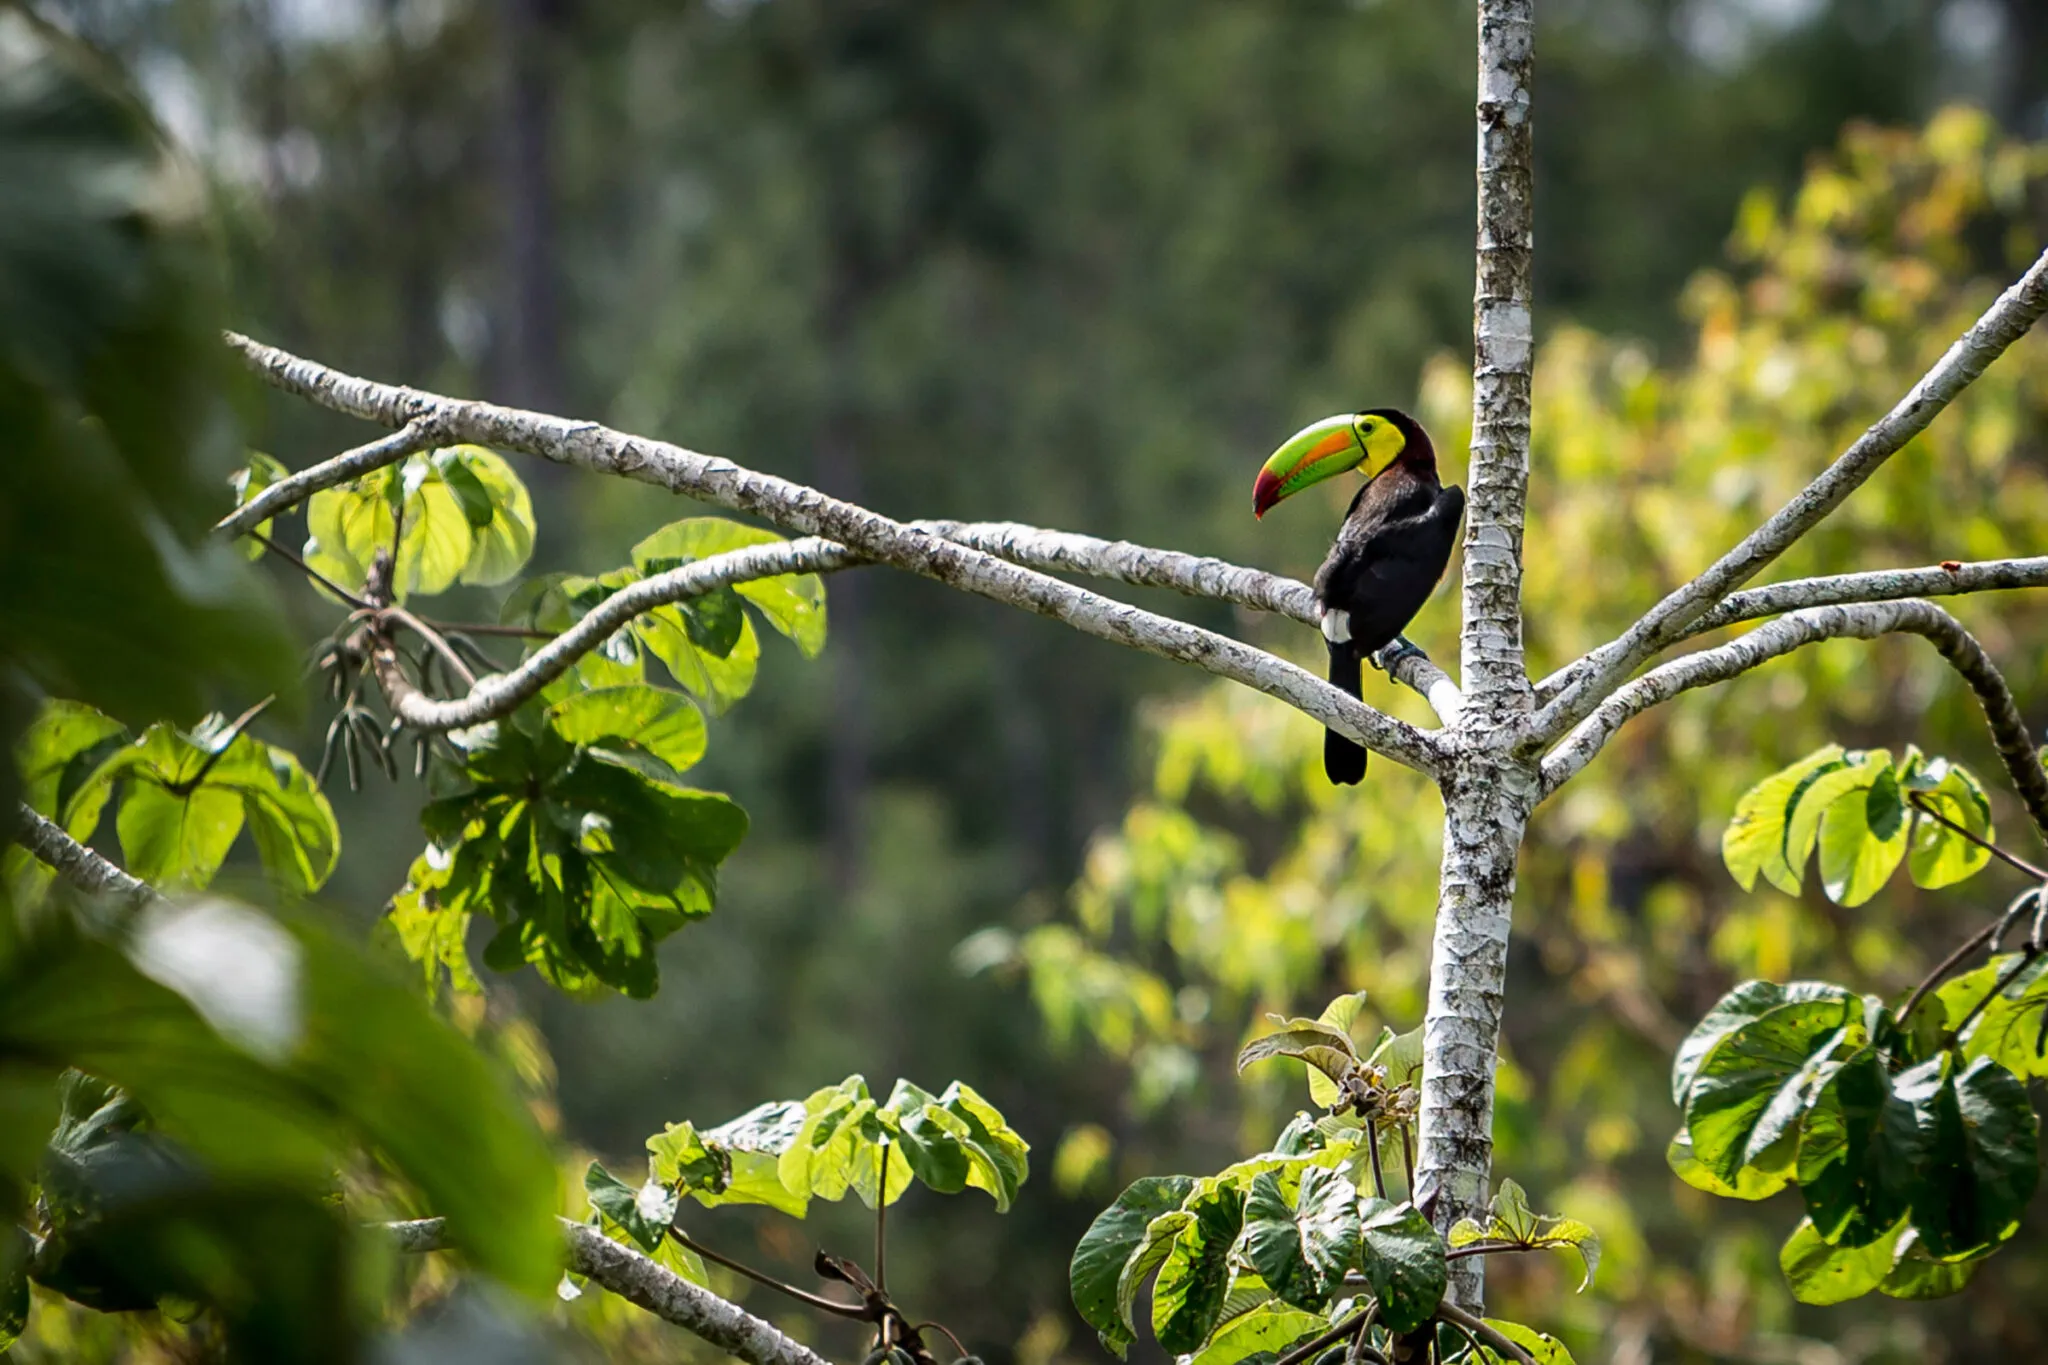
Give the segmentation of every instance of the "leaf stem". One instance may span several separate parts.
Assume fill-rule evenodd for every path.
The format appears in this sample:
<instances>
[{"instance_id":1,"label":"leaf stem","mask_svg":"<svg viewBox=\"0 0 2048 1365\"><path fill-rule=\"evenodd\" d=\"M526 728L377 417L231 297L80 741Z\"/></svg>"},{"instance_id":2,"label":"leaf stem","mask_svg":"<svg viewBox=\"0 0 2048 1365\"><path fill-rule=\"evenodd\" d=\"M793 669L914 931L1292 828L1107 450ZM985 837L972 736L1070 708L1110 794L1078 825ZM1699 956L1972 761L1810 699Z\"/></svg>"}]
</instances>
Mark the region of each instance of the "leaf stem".
<instances>
[{"instance_id":1,"label":"leaf stem","mask_svg":"<svg viewBox=\"0 0 2048 1365\"><path fill-rule=\"evenodd\" d=\"M371 609L371 604L313 568L301 557L259 532L252 530L245 533L268 551L280 557L314 581L351 606L360 610Z\"/></svg>"},{"instance_id":2,"label":"leaf stem","mask_svg":"<svg viewBox=\"0 0 2048 1365\"><path fill-rule=\"evenodd\" d=\"M212 769L254 720L276 700L275 694L271 694L246 710L227 726L226 730L212 740L210 749L197 771L189 777L165 785L166 790L181 799L188 797L202 784Z\"/></svg>"},{"instance_id":3,"label":"leaf stem","mask_svg":"<svg viewBox=\"0 0 2048 1365\"><path fill-rule=\"evenodd\" d=\"M886 1269L886 1221L888 1201L887 1188L892 1145L885 1137L881 1143L881 1157L879 1169L876 1209L875 1244L875 1287L885 1295L887 1290Z\"/></svg>"},{"instance_id":4,"label":"leaf stem","mask_svg":"<svg viewBox=\"0 0 2048 1365\"><path fill-rule=\"evenodd\" d=\"M1996 944L2025 910L2029 900L2038 901L2042 890L2035 888L2021 893L1998 918L1974 933L1931 970L1915 988L1895 1016L1902 1027L1926 995L1950 975L1973 953L1988 944Z\"/></svg>"},{"instance_id":5,"label":"leaf stem","mask_svg":"<svg viewBox=\"0 0 2048 1365\"><path fill-rule=\"evenodd\" d=\"M1368 1316L1377 1309L1375 1304L1347 1318L1328 1331L1300 1346L1293 1348L1278 1358L1272 1365L1297 1365L1332 1344L1348 1336L1368 1320Z\"/></svg>"},{"instance_id":6,"label":"leaf stem","mask_svg":"<svg viewBox=\"0 0 2048 1365\"><path fill-rule=\"evenodd\" d=\"M916 1324L911 1330L919 1334L927 1328L936 1329L949 1339L962 1359L969 1357L972 1353L967 1350L959 1337L943 1324L934 1320Z\"/></svg>"},{"instance_id":7,"label":"leaf stem","mask_svg":"<svg viewBox=\"0 0 2048 1365\"><path fill-rule=\"evenodd\" d=\"M412 630L435 651L467 688L474 688L477 680L462 658L439 632L401 606L392 605L379 613L380 618L394 620Z\"/></svg>"},{"instance_id":8,"label":"leaf stem","mask_svg":"<svg viewBox=\"0 0 2048 1365\"><path fill-rule=\"evenodd\" d=\"M1497 1354L1509 1357L1523 1365L1537 1365L1532 1356L1522 1347L1499 1332L1481 1318L1463 1309L1446 1299L1438 1304L1437 1317L1469 1333Z\"/></svg>"},{"instance_id":9,"label":"leaf stem","mask_svg":"<svg viewBox=\"0 0 2048 1365\"><path fill-rule=\"evenodd\" d=\"M1916 792L1909 795L1909 802L1914 808L1962 837L1967 841L1987 851L2017 870L2023 872L2037 882L2048 882L2048 871L2022 859L1980 836L1942 814L1924 801L1920 793Z\"/></svg>"},{"instance_id":10,"label":"leaf stem","mask_svg":"<svg viewBox=\"0 0 2048 1365\"><path fill-rule=\"evenodd\" d=\"M864 1305L848 1305L810 1293L747 1266L697 1242L672 1223L666 1230L680 1245L693 1252L764 1286L782 1293L817 1310L858 1321L874 1321L870 1309Z\"/></svg>"},{"instance_id":11,"label":"leaf stem","mask_svg":"<svg viewBox=\"0 0 2048 1365\"><path fill-rule=\"evenodd\" d=\"M1991 990L1975 1003L1962 1019L1947 1034L1952 1039L1960 1038L1991 1001L2003 993L2013 980L2036 961L2044 953L2037 940L2030 940L2013 964L2001 974Z\"/></svg>"},{"instance_id":12,"label":"leaf stem","mask_svg":"<svg viewBox=\"0 0 2048 1365\"><path fill-rule=\"evenodd\" d=\"M1387 1198L1375 1125L1373 1119L1367 1118L1365 1125L1376 1197L1383 1199Z\"/></svg>"}]
</instances>

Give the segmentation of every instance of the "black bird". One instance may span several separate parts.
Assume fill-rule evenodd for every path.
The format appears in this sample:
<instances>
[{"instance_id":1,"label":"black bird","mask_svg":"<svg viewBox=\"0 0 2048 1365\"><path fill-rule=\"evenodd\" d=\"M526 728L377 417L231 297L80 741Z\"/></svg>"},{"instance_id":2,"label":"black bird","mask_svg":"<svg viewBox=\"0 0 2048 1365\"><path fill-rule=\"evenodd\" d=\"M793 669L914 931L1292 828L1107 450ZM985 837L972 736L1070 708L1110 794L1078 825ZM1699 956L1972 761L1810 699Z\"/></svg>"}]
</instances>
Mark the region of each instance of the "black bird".
<instances>
[{"instance_id":1,"label":"black bird","mask_svg":"<svg viewBox=\"0 0 2048 1365\"><path fill-rule=\"evenodd\" d=\"M1432 441L1418 421L1398 409L1378 409L1328 418L1302 429L1268 459L1255 484L1254 511L1259 517L1284 498L1331 477L1356 468L1365 479L1313 584L1329 652L1329 682L1354 696L1361 696L1362 661L1393 643L1431 595L1449 562L1465 506L1463 490L1440 484ZM1368 751L1333 731L1326 732L1324 767L1330 782L1347 786L1363 779Z\"/></svg>"}]
</instances>

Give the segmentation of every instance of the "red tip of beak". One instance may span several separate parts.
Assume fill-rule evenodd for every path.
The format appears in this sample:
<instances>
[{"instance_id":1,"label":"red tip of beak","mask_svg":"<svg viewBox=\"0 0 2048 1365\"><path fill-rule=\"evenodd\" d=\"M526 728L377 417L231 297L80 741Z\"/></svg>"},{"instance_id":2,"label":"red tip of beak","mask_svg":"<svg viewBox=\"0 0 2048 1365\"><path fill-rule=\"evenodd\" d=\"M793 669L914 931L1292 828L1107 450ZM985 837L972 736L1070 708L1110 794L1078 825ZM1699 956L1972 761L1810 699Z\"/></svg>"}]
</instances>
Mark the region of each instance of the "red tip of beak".
<instances>
[{"instance_id":1,"label":"red tip of beak","mask_svg":"<svg viewBox=\"0 0 2048 1365\"><path fill-rule=\"evenodd\" d=\"M1255 484L1254 495L1255 518L1262 518L1265 512L1280 500L1280 479L1270 471L1262 469Z\"/></svg>"}]
</instances>

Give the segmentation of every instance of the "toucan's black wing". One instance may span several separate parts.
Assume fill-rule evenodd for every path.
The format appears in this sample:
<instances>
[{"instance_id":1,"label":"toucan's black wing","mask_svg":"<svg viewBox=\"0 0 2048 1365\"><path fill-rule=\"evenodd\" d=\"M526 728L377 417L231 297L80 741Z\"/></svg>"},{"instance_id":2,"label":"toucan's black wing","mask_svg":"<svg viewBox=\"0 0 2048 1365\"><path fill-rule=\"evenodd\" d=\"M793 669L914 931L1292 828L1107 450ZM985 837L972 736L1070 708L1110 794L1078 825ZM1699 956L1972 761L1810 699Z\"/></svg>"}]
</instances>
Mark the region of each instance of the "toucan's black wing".
<instances>
[{"instance_id":1,"label":"toucan's black wing","mask_svg":"<svg viewBox=\"0 0 2048 1365\"><path fill-rule=\"evenodd\" d=\"M1421 609L1442 577L1454 547L1465 503L1462 489L1413 486L1382 502L1360 495L1316 581L1317 597L1326 610L1348 612L1348 631L1348 641L1360 655L1370 655L1393 641Z\"/></svg>"}]
</instances>

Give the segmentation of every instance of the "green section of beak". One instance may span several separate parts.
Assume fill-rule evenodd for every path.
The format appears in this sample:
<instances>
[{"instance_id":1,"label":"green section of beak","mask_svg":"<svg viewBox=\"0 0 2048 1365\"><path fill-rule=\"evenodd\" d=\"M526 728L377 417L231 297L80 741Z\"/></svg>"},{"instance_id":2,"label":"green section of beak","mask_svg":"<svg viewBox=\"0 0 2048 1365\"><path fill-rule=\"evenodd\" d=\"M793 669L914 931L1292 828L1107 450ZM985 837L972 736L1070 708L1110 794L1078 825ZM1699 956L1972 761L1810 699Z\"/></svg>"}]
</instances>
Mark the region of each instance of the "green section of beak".
<instances>
[{"instance_id":1,"label":"green section of beak","mask_svg":"<svg viewBox=\"0 0 2048 1365\"><path fill-rule=\"evenodd\" d=\"M1276 450L1263 467L1254 486L1254 515L1261 516L1279 501L1311 485L1358 467L1366 455L1354 429L1354 418L1347 414L1325 418L1302 429Z\"/></svg>"}]
</instances>

